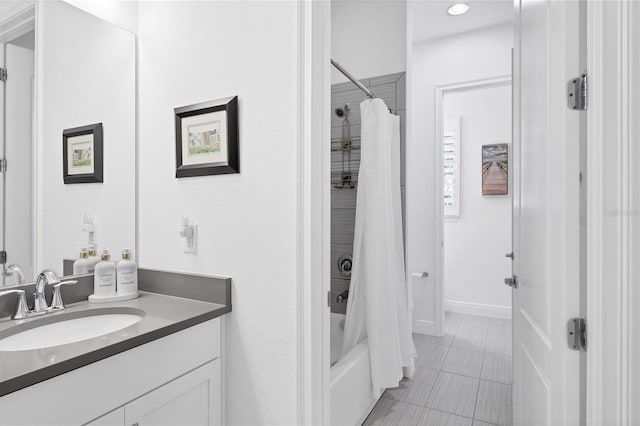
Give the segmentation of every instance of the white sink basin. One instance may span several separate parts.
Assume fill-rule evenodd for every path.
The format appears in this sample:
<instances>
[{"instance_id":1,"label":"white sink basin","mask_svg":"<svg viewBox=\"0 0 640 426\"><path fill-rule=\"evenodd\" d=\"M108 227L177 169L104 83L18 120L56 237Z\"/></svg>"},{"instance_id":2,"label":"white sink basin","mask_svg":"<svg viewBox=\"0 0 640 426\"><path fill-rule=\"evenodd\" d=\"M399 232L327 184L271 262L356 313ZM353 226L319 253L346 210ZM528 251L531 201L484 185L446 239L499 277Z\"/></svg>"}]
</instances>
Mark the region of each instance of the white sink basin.
<instances>
[{"instance_id":1,"label":"white sink basin","mask_svg":"<svg viewBox=\"0 0 640 426\"><path fill-rule=\"evenodd\" d=\"M140 321L144 314L130 313L107 313L95 315L88 311L89 316L74 317L67 319L52 316L49 321L43 320L41 326L31 327L35 324L23 324L29 328L23 331L19 331L4 338L0 339L0 351L20 351L44 348L77 342L102 336L128 327Z\"/></svg>"}]
</instances>

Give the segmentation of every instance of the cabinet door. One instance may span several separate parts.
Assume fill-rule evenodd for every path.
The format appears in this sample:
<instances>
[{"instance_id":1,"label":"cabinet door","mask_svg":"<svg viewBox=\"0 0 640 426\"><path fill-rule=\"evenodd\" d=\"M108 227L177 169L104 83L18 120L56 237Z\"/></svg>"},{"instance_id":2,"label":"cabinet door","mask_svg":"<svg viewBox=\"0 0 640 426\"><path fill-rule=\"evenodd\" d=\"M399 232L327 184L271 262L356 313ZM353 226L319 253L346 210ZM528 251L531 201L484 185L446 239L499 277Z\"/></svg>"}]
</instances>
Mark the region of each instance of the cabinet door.
<instances>
[{"instance_id":1,"label":"cabinet door","mask_svg":"<svg viewBox=\"0 0 640 426\"><path fill-rule=\"evenodd\" d=\"M162 425L167 426L174 425L178 426L197 425L219 425L221 421L221 410L220 403L221 399L220 380L220 360L216 359L168 383L133 401L125 406L125 426L147 426Z\"/></svg>"},{"instance_id":2,"label":"cabinet door","mask_svg":"<svg viewBox=\"0 0 640 426\"><path fill-rule=\"evenodd\" d=\"M124 407L121 407L102 416L86 424L85 426L122 426L125 424L125 420Z\"/></svg>"}]
</instances>

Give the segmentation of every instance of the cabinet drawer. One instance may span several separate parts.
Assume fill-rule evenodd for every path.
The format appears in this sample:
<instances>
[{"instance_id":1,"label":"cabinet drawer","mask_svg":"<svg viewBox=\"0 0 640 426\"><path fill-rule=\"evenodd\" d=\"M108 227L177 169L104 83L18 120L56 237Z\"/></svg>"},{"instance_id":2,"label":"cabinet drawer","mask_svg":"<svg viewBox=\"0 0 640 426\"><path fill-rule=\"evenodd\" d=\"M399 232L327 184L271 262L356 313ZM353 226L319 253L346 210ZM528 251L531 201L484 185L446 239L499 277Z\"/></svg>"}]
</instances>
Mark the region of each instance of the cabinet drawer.
<instances>
[{"instance_id":1,"label":"cabinet drawer","mask_svg":"<svg viewBox=\"0 0 640 426\"><path fill-rule=\"evenodd\" d=\"M125 406L125 426L157 426L220 425L220 360L217 359L172 381L133 401Z\"/></svg>"}]
</instances>

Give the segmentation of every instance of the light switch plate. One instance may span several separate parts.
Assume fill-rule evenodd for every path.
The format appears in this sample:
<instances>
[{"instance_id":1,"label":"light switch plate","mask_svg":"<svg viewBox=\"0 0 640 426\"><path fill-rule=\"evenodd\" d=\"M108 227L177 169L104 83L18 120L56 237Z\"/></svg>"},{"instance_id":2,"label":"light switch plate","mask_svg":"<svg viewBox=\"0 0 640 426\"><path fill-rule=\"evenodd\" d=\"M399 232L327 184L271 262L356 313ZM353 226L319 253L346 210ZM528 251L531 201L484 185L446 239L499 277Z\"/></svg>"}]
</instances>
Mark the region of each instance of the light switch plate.
<instances>
[{"instance_id":1,"label":"light switch plate","mask_svg":"<svg viewBox=\"0 0 640 426\"><path fill-rule=\"evenodd\" d=\"M198 229L198 225L196 224L191 224L189 225L192 229L193 233L191 238L185 238L183 239L184 243L184 253L197 253L197 243Z\"/></svg>"}]
</instances>

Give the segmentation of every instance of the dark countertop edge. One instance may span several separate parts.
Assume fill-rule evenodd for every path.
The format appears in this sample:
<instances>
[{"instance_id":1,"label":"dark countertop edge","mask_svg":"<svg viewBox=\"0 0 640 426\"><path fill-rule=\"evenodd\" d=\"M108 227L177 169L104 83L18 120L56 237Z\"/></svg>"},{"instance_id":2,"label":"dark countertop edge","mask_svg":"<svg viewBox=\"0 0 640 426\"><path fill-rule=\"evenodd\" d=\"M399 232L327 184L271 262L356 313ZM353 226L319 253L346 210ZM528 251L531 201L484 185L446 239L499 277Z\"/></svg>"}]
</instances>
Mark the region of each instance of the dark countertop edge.
<instances>
[{"instance_id":1,"label":"dark countertop edge","mask_svg":"<svg viewBox=\"0 0 640 426\"><path fill-rule=\"evenodd\" d=\"M93 363L172 334L221 316L232 311L231 305L224 305L223 307L214 309L210 311L148 332L114 344L51 365L7 380L0 384L0 397L28 387L38 383L83 367Z\"/></svg>"}]
</instances>

